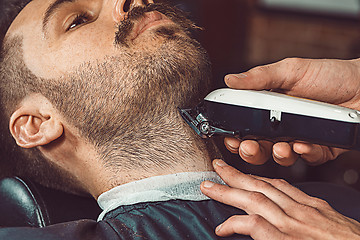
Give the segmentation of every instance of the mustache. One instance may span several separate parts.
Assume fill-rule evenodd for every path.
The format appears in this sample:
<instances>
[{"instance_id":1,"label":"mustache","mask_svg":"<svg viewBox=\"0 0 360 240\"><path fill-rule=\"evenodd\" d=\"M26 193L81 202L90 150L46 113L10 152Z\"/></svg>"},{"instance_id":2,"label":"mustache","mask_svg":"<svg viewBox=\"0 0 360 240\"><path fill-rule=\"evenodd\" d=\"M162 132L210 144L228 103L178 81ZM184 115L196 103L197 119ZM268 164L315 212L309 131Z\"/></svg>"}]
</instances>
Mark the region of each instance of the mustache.
<instances>
[{"instance_id":1,"label":"mustache","mask_svg":"<svg viewBox=\"0 0 360 240\"><path fill-rule=\"evenodd\" d=\"M125 19L118 24L118 28L115 34L115 38L114 43L116 46L121 45L128 46L127 39L134 27L134 22L144 17L145 13L150 12L157 11L163 14L175 23L189 35L194 31L198 30L202 30L202 28L198 26L192 21L188 18L188 14L181 10L175 7L171 6L167 4L159 3L155 3L153 4L148 4L147 6L141 7L140 6L132 8L126 15Z\"/></svg>"}]
</instances>

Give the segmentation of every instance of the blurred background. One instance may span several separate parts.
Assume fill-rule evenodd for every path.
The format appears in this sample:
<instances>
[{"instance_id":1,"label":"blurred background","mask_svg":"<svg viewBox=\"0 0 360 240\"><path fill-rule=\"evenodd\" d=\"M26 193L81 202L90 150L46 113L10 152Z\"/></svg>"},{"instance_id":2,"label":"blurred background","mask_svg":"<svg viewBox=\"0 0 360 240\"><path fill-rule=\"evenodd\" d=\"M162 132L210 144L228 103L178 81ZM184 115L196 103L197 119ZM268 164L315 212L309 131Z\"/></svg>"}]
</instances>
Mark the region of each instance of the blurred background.
<instances>
[{"instance_id":1,"label":"blurred background","mask_svg":"<svg viewBox=\"0 0 360 240\"><path fill-rule=\"evenodd\" d=\"M171 3L188 12L193 20L205 29L196 36L209 53L213 66L213 74L216 88L224 87L223 78L227 73L236 73L245 71L255 66L269 63L289 57L351 59L360 58L360 0L354 0L221 0L162 0ZM282 178L292 183L311 181L325 181L349 186L360 190L360 152L349 152L338 159L317 167L310 167L300 160L292 167L282 167L270 161L262 166L252 166L242 161L238 156L230 154L227 150L223 148L224 158L233 165L245 172L269 177ZM217 139L219 146L223 146L222 139Z\"/></svg>"}]
</instances>

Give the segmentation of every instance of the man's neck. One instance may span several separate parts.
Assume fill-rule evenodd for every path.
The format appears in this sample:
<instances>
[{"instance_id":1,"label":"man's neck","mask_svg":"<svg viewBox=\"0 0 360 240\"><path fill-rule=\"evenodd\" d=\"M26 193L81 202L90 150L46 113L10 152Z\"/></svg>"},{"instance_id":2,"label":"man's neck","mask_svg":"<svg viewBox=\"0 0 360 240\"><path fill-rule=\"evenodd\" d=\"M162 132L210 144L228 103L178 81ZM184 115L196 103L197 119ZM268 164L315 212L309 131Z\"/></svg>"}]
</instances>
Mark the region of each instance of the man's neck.
<instances>
[{"instance_id":1,"label":"man's neck","mask_svg":"<svg viewBox=\"0 0 360 240\"><path fill-rule=\"evenodd\" d=\"M212 140L205 140L200 138L183 120L175 107L170 111L164 111L156 116L145 118L134 127L123 132L117 137L107 141L106 145L100 147L96 147L87 141L76 137L79 134L72 134L76 131L71 128L65 128L63 140L55 146L51 148L42 150L46 157L55 161L72 174L83 186L90 193L96 198L102 193L120 185L139 180L151 177L187 172L194 172L213 171L211 161L215 158L220 158L221 155Z\"/></svg>"},{"instance_id":2,"label":"man's neck","mask_svg":"<svg viewBox=\"0 0 360 240\"><path fill-rule=\"evenodd\" d=\"M154 119L150 122L144 121L147 125L140 128L139 131L131 132L129 137L133 138L133 144L124 148L117 144L111 147L119 149L119 155L113 155L114 159L107 163L106 171L108 176L109 183L106 190L122 184L155 176L165 175L186 172L191 172L214 171L211 164L212 158L221 157L218 151L212 140L204 140L197 136L193 131L183 120L175 108L174 110Z\"/></svg>"}]
</instances>

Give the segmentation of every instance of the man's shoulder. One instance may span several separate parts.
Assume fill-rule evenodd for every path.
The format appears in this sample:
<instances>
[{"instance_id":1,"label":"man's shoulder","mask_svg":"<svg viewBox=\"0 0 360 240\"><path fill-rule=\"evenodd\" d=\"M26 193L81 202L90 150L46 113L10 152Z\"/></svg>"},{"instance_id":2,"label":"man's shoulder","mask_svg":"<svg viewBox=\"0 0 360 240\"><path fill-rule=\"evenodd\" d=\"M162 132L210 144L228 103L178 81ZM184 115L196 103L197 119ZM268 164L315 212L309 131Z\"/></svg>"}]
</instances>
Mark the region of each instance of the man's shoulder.
<instances>
[{"instance_id":1,"label":"man's shoulder","mask_svg":"<svg viewBox=\"0 0 360 240\"><path fill-rule=\"evenodd\" d=\"M142 203L120 207L108 213L102 221L98 222L91 220L83 220L59 224L54 225L42 228L6 228L0 229L0 239L19 240L25 239L30 240L48 239L51 240L65 239L70 240L93 240L98 239L107 240L121 239L128 240L137 239L142 240L147 239L166 240L170 239L174 240L179 239L219 239L214 232L216 226L224 221L229 217L235 214L244 214L242 211L212 200L195 201L177 200L171 200L169 201ZM250 239L249 237L241 236L238 235L228 239Z\"/></svg>"},{"instance_id":2,"label":"man's shoulder","mask_svg":"<svg viewBox=\"0 0 360 240\"><path fill-rule=\"evenodd\" d=\"M126 236L126 239L214 239L218 239L214 232L216 226L220 224L234 214L245 214L243 211L212 200L193 201L183 200L170 200L166 201L142 203L126 206L122 206L110 212L105 216L104 221L119 232ZM251 239L247 237L239 238L239 236L234 236L234 239Z\"/></svg>"}]
</instances>

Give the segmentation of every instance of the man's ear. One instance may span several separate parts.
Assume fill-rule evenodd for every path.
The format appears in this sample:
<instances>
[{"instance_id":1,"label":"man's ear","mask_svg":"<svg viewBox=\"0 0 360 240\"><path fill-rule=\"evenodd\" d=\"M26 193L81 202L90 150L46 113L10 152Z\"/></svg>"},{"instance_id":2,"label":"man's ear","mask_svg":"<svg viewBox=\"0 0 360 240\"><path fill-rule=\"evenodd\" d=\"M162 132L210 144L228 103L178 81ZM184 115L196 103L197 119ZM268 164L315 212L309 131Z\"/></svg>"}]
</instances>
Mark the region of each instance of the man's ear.
<instances>
[{"instance_id":1,"label":"man's ear","mask_svg":"<svg viewBox=\"0 0 360 240\"><path fill-rule=\"evenodd\" d=\"M11 115L9 128L12 135L20 147L27 148L32 148L45 145L57 139L62 135L64 130L61 121L59 121L59 117L49 101L41 95L35 94L24 99L17 110Z\"/></svg>"}]
</instances>

